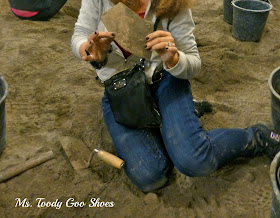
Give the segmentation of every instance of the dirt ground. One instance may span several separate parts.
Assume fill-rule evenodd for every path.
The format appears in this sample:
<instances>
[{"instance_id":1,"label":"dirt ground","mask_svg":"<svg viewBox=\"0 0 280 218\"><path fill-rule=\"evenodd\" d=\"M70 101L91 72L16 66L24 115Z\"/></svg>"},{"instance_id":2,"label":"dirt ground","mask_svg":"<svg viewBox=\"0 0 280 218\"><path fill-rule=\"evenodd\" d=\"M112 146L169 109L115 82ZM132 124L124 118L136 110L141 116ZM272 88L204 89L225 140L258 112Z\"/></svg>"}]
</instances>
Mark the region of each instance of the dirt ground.
<instances>
[{"instance_id":1,"label":"dirt ground","mask_svg":"<svg viewBox=\"0 0 280 218\"><path fill-rule=\"evenodd\" d=\"M0 170L22 162L45 151L52 150L56 158L27 171L18 176L0 184L0 217L132 217L269 217L270 213L272 191L269 174L270 160L265 157L259 157L251 159L238 159L208 177L200 178L190 178L179 173L174 169L168 185L155 193L144 194L132 185L123 171L113 168L94 158L90 168L79 171L73 170L59 142L61 136L71 136L81 140L91 149L100 147L115 154L113 145L103 122L100 102L103 94L103 87L96 82L95 74L90 65L75 58L71 51L70 42L80 5L80 0L69 0L56 16L47 22L36 22L19 20L11 12L7 1L0 0L0 73L9 84L9 93L6 103L7 127L7 141L6 148L0 158ZM232 37L230 25L223 21L223 1L205 0L199 2L193 13L196 25L195 34L203 64L201 74L192 81L193 93L196 98L208 100L214 105L214 112L201 118L202 123L206 130L221 127L229 128L234 127L244 128L259 121L270 122L270 94L267 81L271 72L280 65L280 7L279 0L271 0L274 8L270 13L261 42L240 42ZM43 198L47 201L63 201L61 209L37 207L36 198ZM100 202L114 202L114 207L88 207L92 198L100 198ZM87 205L82 208L66 207L65 203L70 197L80 202L84 201ZM27 199L34 207L16 207L16 198Z\"/></svg>"}]
</instances>

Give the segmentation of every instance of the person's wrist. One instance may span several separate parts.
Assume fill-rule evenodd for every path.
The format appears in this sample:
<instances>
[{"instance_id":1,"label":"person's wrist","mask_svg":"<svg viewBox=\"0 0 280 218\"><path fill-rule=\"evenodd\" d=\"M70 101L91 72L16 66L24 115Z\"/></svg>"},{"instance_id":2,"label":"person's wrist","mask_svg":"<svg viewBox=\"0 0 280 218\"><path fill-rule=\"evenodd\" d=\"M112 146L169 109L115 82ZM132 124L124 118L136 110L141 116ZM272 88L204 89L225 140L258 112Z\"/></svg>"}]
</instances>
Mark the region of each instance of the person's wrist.
<instances>
[{"instance_id":1,"label":"person's wrist","mask_svg":"<svg viewBox=\"0 0 280 218\"><path fill-rule=\"evenodd\" d=\"M104 60L100 62L92 61L90 61L90 63L92 66L93 67L96 69L100 69L104 66L105 66L108 60L108 59L107 55Z\"/></svg>"},{"instance_id":2,"label":"person's wrist","mask_svg":"<svg viewBox=\"0 0 280 218\"><path fill-rule=\"evenodd\" d=\"M177 64L179 60L179 56L178 51L170 60L166 61L165 60L165 64L168 69L172 68Z\"/></svg>"}]
</instances>

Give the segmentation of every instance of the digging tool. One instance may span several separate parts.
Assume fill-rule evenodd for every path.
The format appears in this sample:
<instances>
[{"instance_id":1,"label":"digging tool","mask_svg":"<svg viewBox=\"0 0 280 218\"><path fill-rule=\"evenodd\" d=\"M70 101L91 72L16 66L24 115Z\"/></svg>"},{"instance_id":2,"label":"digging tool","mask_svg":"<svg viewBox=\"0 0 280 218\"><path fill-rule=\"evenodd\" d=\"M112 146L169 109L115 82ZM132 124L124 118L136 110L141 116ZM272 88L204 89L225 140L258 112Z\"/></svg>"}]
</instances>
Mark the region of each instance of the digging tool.
<instances>
[{"instance_id":1,"label":"digging tool","mask_svg":"<svg viewBox=\"0 0 280 218\"><path fill-rule=\"evenodd\" d=\"M102 150L94 149L94 152L92 152L91 156L88 163L90 165L92 159L94 155L94 153L96 153L98 158L99 158L105 162L106 163L116 168L121 169L124 165L124 161L118 157L106 151Z\"/></svg>"},{"instance_id":2,"label":"digging tool","mask_svg":"<svg viewBox=\"0 0 280 218\"><path fill-rule=\"evenodd\" d=\"M54 155L52 151L49 151L45 153L40 155L37 157L35 157L24 162L8 168L0 172L0 183L5 181L28 170L45 162L54 158Z\"/></svg>"},{"instance_id":3,"label":"digging tool","mask_svg":"<svg viewBox=\"0 0 280 218\"><path fill-rule=\"evenodd\" d=\"M104 161L106 163L110 165L119 169L123 168L124 162L124 161L116 156L108 152L101 150L95 149L92 153L89 149L82 141L82 140L72 137L68 136L65 136L60 138L60 142L67 156L67 157L71 164L74 169L74 170L78 170L87 168L89 167L95 153L97 154L97 157Z\"/></svg>"}]
</instances>

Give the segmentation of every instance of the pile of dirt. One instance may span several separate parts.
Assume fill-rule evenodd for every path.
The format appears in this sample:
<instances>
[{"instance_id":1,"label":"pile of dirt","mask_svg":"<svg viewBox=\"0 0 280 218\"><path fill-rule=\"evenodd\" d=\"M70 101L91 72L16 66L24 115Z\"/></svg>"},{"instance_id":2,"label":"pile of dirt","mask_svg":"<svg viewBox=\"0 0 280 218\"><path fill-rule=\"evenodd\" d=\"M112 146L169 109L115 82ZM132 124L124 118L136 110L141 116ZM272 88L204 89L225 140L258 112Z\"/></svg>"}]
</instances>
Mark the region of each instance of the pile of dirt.
<instances>
[{"instance_id":1,"label":"pile of dirt","mask_svg":"<svg viewBox=\"0 0 280 218\"><path fill-rule=\"evenodd\" d=\"M271 187L269 175L270 160L264 157L249 159L238 159L208 177L200 178L190 178L180 174L174 169L168 185L155 193L145 194L138 190L127 178L124 172L108 166L95 158L90 168L76 172L72 168L59 142L61 136L71 136L81 140L91 149L100 147L115 154L114 147L102 119L101 99L103 95L103 88L95 79L96 75L89 64L76 59L72 53L70 45L71 38L80 7L80 0L69 0L56 16L47 22L36 22L19 20L11 12L7 1L0 1L0 73L9 83L9 94L6 102L7 124L7 146L0 158L0 170L35 156L45 151L53 150L55 158L8 181L0 184L0 217L26 217L40 216L45 217L108 217L115 216L152 217L156 216L167 217L269 217L271 205ZM205 130L221 127L229 128L236 127L243 128L261 121L270 122L270 95L267 83L270 73L280 65L280 25L280 8L279 1L271 0L274 7L269 16L261 42L240 42L232 37L230 25L223 21L223 1L203 0L193 10L193 15L196 25L195 34L202 61L202 73L192 81L193 93L196 98L208 100L214 105L214 112L201 118ZM38 207L38 198L46 198L41 201L64 202L60 209L43 207ZM17 202L16 198L27 199L33 207L15 207ZM71 206L71 200L87 203L83 208ZM105 202L109 202L111 207L105 207ZM69 207L65 205L68 199Z\"/></svg>"}]
</instances>

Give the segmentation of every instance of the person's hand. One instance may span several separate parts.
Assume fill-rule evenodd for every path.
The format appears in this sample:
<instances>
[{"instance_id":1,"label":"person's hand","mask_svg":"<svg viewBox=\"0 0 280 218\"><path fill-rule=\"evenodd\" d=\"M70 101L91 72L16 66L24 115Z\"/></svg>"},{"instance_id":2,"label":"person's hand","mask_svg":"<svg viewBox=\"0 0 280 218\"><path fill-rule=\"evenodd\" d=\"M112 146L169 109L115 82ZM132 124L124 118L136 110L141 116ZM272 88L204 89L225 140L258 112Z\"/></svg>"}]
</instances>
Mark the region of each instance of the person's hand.
<instances>
[{"instance_id":1,"label":"person's hand","mask_svg":"<svg viewBox=\"0 0 280 218\"><path fill-rule=\"evenodd\" d=\"M88 41L82 44L80 48L80 53L82 57L83 60L87 61L102 62L106 57L107 53L110 48L110 43L114 40L115 34L111 32L94 32L88 37Z\"/></svg>"},{"instance_id":2,"label":"person's hand","mask_svg":"<svg viewBox=\"0 0 280 218\"><path fill-rule=\"evenodd\" d=\"M162 31L161 29L150 34L146 37L147 42L145 46L145 48L151 51L156 51L161 57L162 61L164 61L168 68L171 68L175 66L178 62L179 58L178 49L177 49L173 38L170 32Z\"/></svg>"}]
</instances>

